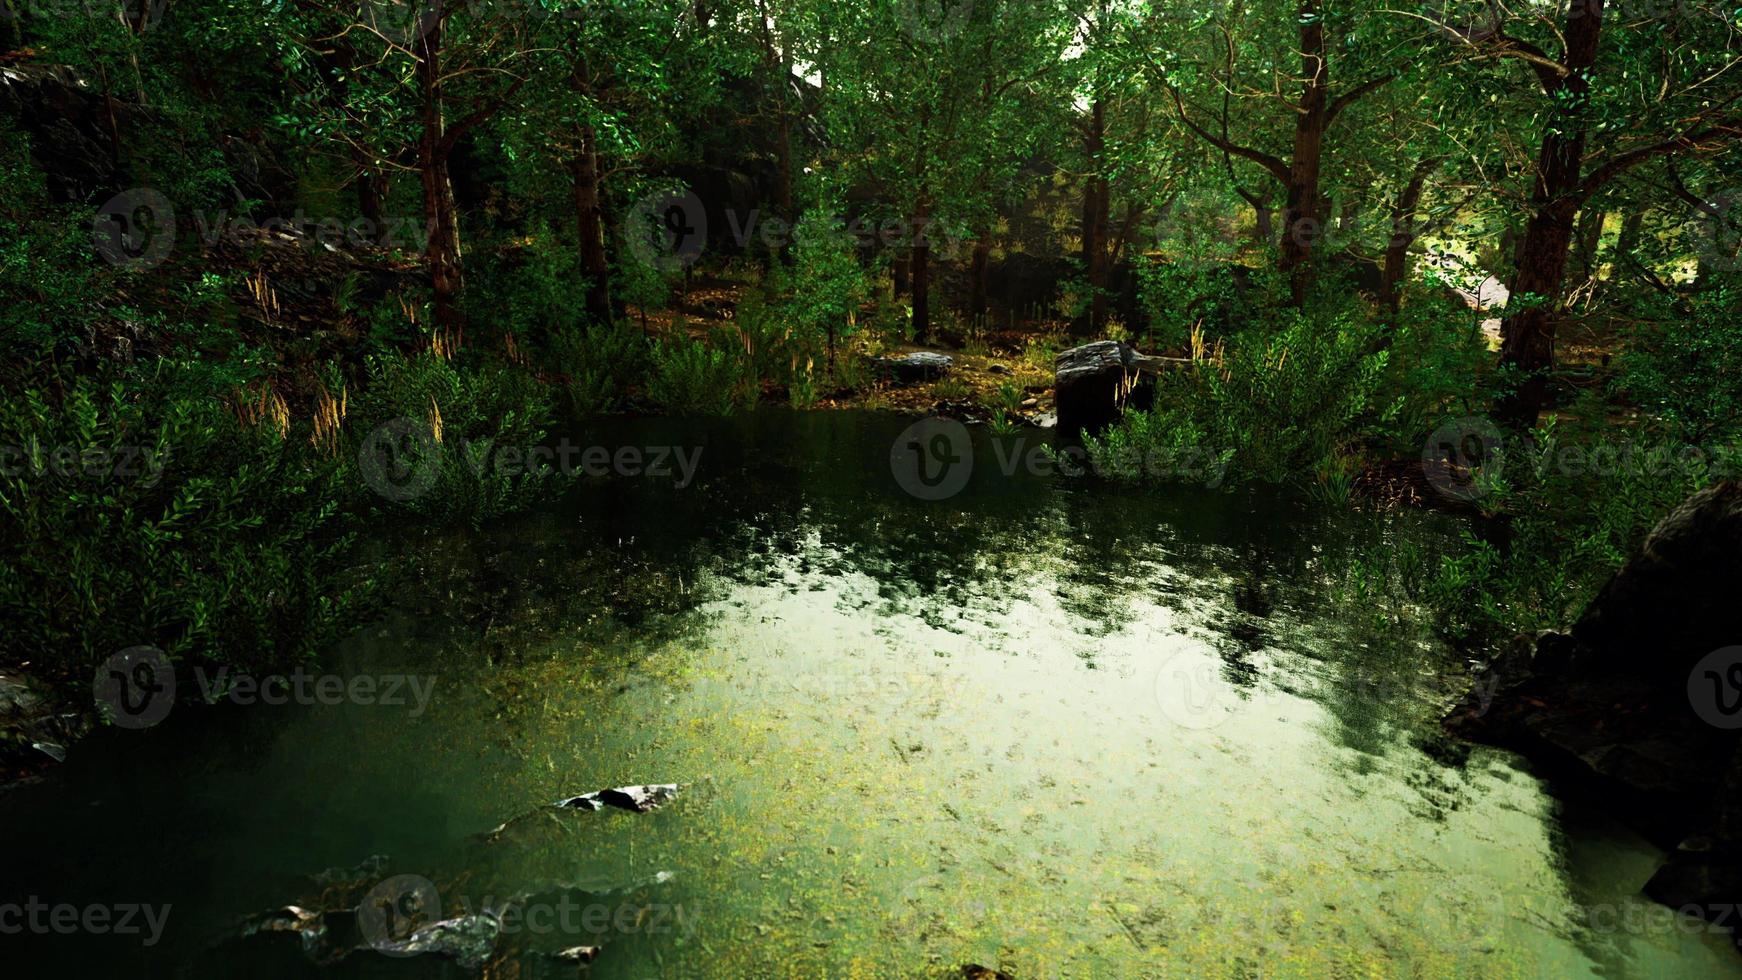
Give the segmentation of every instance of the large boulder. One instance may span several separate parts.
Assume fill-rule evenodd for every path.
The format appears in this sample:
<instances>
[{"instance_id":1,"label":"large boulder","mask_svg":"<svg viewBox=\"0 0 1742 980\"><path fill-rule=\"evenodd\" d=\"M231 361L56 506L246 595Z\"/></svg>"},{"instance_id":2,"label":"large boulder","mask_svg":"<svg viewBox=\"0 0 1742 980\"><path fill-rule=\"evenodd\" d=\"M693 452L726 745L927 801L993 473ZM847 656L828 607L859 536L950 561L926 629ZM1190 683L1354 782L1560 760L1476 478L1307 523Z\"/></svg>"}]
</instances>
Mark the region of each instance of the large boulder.
<instances>
[{"instance_id":1,"label":"large boulder","mask_svg":"<svg viewBox=\"0 0 1742 980\"><path fill-rule=\"evenodd\" d=\"M1725 482L1694 494L1655 527L1639 550L1608 583L1570 631L1520 639L1488 668L1492 677L1446 719L1454 733L1518 749L1564 778L1597 792L1650 837L1676 852L1646 891L1675 907L1696 906L1711 919L1742 901L1742 606L1736 596L1742 577L1742 483Z\"/></svg>"},{"instance_id":2,"label":"large boulder","mask_svg":"<svg viewBox=\"0 0 1742 980\"><path fill-rule=\"evenodd\" d=\"M892 379L898 384L914 384L937 380L950 372L954 359L948 355L929 351L919 351L897 356L881 357L876 363L880 373Z\"/></svg>"},{"instance_id":3,"label":"large boulder","mask_svg":"<svg viewBox=\"0 0 1742 980\"><path fill-rule=\"evenodd\" d=\"M1127 407L1142 409L1149 407L1153 399L1153 380L1144 376L1153 372L1158 360L1143 356L1126 344L1114 341L1098 341L1064 351L1057 356L1055 367L1055 399L1059 433L1068 438L1086 433L1097 434L1119 419Z\"/></svg>"}]
</instances>

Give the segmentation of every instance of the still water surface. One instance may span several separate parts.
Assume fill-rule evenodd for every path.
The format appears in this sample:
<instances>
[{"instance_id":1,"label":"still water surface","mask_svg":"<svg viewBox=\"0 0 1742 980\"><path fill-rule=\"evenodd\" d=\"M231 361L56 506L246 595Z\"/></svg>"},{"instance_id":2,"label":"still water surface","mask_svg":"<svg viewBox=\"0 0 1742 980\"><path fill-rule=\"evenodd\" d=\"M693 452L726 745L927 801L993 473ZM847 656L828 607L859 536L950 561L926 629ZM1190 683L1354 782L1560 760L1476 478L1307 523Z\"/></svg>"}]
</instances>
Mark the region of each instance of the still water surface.
<instances>
[{"instance_id":1,"label":"still water surface","mask_svg":"<svg viewBox=\"0 0 1742 980\"><path fill-rule=\"evenodd\" d=\"M576 975L527 951L602 944L592 977L926 976L975 962L1031 977L1242 976L1742 976L1727 937L1691 932L1636 896L1660 855L1583 804L1564 802L1516 756L1450 742L1436 728L1464 662L1422 633L1374 628L1368 611L1333 598L1347 556L1382 536L1434 546L1451 528L1418 514L1381 527L1267 492L1118 491L1056 476L1005 475L984 432L968 490L946 503L915 501L890 476L889 446L906 421L872 414L763 414L722 423L620 422L588 437L614 445L702 446L695 484L648 478L591 483L549 510L477 532L412 532L378 543L379 557L404 574L384 618L361 627L318 667L348 677L413 674L430 684L427 703L321 705L182 707L149 732L108 730L80 745L53 781L0 796L7 899L170 906L162 938L0 935L8 976L461 976L450 962L365 952L316 968L289 942L229 940L248 913L345 896L346 868L429 879L447 916L526 891L586 888L596 909L547 909L520 922L492 977ZM681 782L679 800L650 814L550 812L550 801L607 786ZM493 843L474 836L530 812Z\"/></svg>"}]
</instances>

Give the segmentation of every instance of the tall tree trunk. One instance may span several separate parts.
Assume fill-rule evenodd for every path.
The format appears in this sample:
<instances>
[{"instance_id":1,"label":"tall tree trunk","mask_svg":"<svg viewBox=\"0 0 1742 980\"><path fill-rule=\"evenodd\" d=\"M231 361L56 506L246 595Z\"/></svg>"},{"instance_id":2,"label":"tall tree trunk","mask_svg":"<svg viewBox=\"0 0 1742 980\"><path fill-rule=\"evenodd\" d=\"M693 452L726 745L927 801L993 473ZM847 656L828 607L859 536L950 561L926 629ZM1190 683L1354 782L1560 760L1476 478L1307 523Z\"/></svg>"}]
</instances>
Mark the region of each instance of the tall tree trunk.
<instances>
[{"instance_id":1,"label":"tall tree trunk","mask_svg":"<svg viewBox=\"0 0 1742 980\"><path fill-rule=\"evenodd\" d=\"M986 314L988 307L988 279L991 244L990 235L986 234L976 239L972 251L969 270L970 292L968 311L971 316L978 317Z\"/></svg>"},{"instance_id":2,"label":"tall tree trunk","mask_svg":"<svg viewBox=\"0 0 1742 980\"><path fill-rule=\"evenodd\" d=\"M1589 98L1591 74L1601 36L1604 0L1574 0L1565 20L1567 74L1538 72L1554 112L1546 123L1531 201L1532 212L1518 252L1511 288L1511 306L1518 307L1533 296L1537 300L1503 320L1501 363L1521 373L1520 387L1496 406L1496 413L1505 424L1520 428L1533 426L1548 400L1548 372L1553 368L1558 308L1577 215L1582 199L1582 163L1587 138L1584 116Z\"/></svg>"},{"instance_id":3,"label":"tall tree trunk","mask_svg":"<svg viewBox=\"0 0 1742 980\"><path fill-rule=\"evenodd\" d=\"M891 264L892 292L893 298L898 300L909 295L910 291L909 276L911 264L911 253L898 256Z\"/></svg>"},{"instance_id":4,"label":"tall tree trunk","mask_svg":"<svg viewBox=\"0 0 1742 980\"><path fill-rule=\"evenodd\" d=\"M913 240L910 254L912 295L912 321L915 343L922 345L929 343L929 258L930 246L929 237L930 203L926 194L922 192L917 202L913 222Z\"/></svg>"},{"instance_id":5,"label":"tall tree trunk","mask_svg":"<svg viewBox=\"0 0 1742 980\"><path fill-rule=\"evenodd\" d=\"M1596 278L1598 271L1598 255L1606 212L1597 209L1585 208L1579 214L1576 233L1576 259L1579 272L1584 282Z\"/></svg>"},{"instance_id":6,"label":"tall tree trunk","mask_svg":"<svg viewBox=\"0 0 1742 980\"><path fill-rule=\"evenodd\" d=\"M1394 315L1400 309L1402 296L1402 287L1407 275L1408 254L1417 237L1416 217L1427 179L1440 164L1442 158L1426 158L1418 161L1407 183L1392 206L1392 232L1385 251L1381 282L1381 297L1387 309Z\"/></svg>"},{"instance_id":7,"label":"tall tree trunk","mask_svg":"<svg viewBox=\"0 0 1742 980\"><path fill-rule=\"evenodd\" d=\"M1088 124L1085 130L1084 147L1088 171L1083 194L1082 239L1082 256L1090 296L1084 333L1091 334L1104 324L1107 317L1106 289L1108 281L1108 261L1110 221L1110 195L1103 157L1105 141L1105 107L1102 99L1096 98L1092 103Z\"/></svg>"},{"instance_id":8,"label":"tall tree trunk","mask_svg":"<svg viewBox=\"0 0 1742 980\"><path fill-rule=\"evenodd\" d=\"M1324 204L1321 195L1321 166L1324 138L1331 115L1327 91L1329 74L1324 41L1323 15L1316 0L1302 0L1299 16L1299 37L1304 83L1297 115L1293 157L1290 165L1279 267L1289 280L1292 302L1302 304L1311 279L1310 265L1316 240L1323 234Z\"/></svg>"},{"instance_id":9,"label":"tall tree trunk","mask_svg":"<svg viewBox=\"0 0 1742 980\"><path fill-rule=\"evenodd\" d=\"M614 318L611 298L609 264L605 242L606 226L603 214L595 131L589 126L582 129L579 152L570 165L572 194L576 217L581 271L586 278L585 311L594 326L609 325Z\"/></svg>"},{"instance_id":10,"label":"tall tree trunk","mask_svg":"<svg viewBox=\"0 0 1742 980\"><path fill-rule=\"evenodd\" d=\"M437 18L420 38L421 56L414 67L420 100L419 171L428 236L423 260L433 291L436 325L443 329L458 329L464 325L459 296L463 287L461 251L456 207L450 177L441 92L443 25Z\"/></svg>"},{"instance_id":11,"label":"tall tree trunk","mask_svg":"<svg viewBox=\"0 0 1742 980\"><path fill-rule=\"evenodd\" d=\"M361 151L354 151L354 164L357 168L356 185L358 209L368 229L369 240L373 243L382 241L388 232L384 206L385 180Z\"/></svg>"},{"instance_id":12,"label":"tall tree trunk","mask_svg":"<svg viewBox=\"0 0 1742 980\"><path fill-rule=\"evenodd\" d=\"M1645 213L1643 207L1636 204L1625 215L1613 253L1613 260L1617 273L1624 269L1634 257L1642 238Z\"/></svg>"}]
</instances>

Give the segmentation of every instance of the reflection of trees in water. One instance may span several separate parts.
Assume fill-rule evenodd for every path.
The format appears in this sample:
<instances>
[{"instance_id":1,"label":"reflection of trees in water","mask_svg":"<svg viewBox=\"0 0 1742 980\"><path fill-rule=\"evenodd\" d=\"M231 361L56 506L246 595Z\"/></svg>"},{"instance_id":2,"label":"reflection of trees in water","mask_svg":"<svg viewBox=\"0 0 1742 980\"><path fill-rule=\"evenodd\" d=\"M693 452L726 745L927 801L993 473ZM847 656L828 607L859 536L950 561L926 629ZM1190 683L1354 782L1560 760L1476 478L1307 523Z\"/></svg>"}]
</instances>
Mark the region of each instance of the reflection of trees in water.
<instances>
[{"instance_id":1,"label":"reflection of trees in water","mask_svg":"<svg viewBox=\"0 0 1742 980\"><path fill-rule=\"evenodd\" d=\"M811 588L818 576L862 575L873 583L874 596L851 591L842 597L895 624L907 616L945 631L1005 633L1015 603L1044 589L1069 621L1064 627L1090 640L1117 634L1142 617L1141 605L1164 607L1218 650L1228 684L1255 687L1268 669L1283 687L1320 702L1331 717L1326 736L1354 751L1349 768L1367 770L1437 726L1438 705L1420 695L1425 658L1442 656L1415 636L1378 629L1330 599L1327 570L1341 567L1366 541L1360 521L1298 506L1269 489L1221 494L1194 489L1124 490L1061 478L1003 475L983 445L974 479L959 497L933 504L908 497L888 472L888 447L907 420L857 413L769 414L710 426L701 435L673 420L647 420L617 438L622 445L706 444L698 483L682 490L653 479L619 479L586 485L555 511L459 543L448 570L459 618L486 632L489 648L508 651L544 629L579 623L641 645L707 627L691 614L703 601L729 594L725 583ZM1429 813L1457 803L1444 755L1408 753ZM1392 526L1390 534L1433 532ZM1092 641L1083 656L1094 665Z\"/></svg>"}]
</instances>

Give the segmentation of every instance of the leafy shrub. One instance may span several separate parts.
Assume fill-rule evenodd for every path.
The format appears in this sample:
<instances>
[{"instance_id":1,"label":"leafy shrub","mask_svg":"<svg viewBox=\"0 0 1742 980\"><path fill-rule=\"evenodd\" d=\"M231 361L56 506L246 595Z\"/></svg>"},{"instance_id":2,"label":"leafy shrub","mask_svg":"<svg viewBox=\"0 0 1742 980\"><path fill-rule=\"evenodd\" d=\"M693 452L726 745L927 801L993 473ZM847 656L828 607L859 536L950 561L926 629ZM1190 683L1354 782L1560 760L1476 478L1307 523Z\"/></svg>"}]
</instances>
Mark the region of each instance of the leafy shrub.
<instances>
[{"instance_id":1,"label":"leafy shrub","mask_svg":"<svg viewBox=\"0 0 1742 980\"><path fill-rule=\"evenodd\" d=\"M753 406L757 395L757 387L741 348L731 346L736 338L722 337L713 345L692 339L686 333L678 332L654 348L652 368L648 379L647 396L656 404L677 415L726 415Z\"/></svg>"},{"instance_id":2,"label":"leafy shrub","mask_svg":"<svg viewBox=\"0 0 1742 980\"><path fill-rule=\"evenodd\" d=\"M1384 415L1375 411L1390 354L1379 343L1381 327L1348 311L1325 317L1284 308L1275 314L1282 326L1253 328L1231 338L1222 357L1202 356L1188 370L1158 379L1155 406L1149 411L1132 411L1105 435L1084 440L1097 469L1122 480L1173 474L1172 461L1191 448L1193 459L1231 464L1236 478L1276 482L1317 472L1328 458L1360 435L1367 423ZM1162 461L1145 469L1133 469L1134 460Z\"/></svg>"},{"instance_id":3,"label":"leafy shrub","mask_svg":"<svg viewBox=\"0 0 1742 980\"><path fill-rule=\"evenodd\" d=\"M1742 347L1735 330L1736 310L1742 306L1742 282L1726 282L1705 293L1688 296L1685 316L1674 309L1659 310L1657 319L1632 328L1618 363L1617 393L1659 418L1676 437L1695 444L1734 439L1742 428Z\"/></svg>"},{"instance_id":4,"label":"leafy shrub","mask_svg":"<svg viewBox=\"0 0 1742 980\"><path fill-rule=\"evenodd\" d=\"M392 460L395 467L433 474L426 485L396 503L426 518L480 522L525 508L547 491L555 475L551 469L504 462L501 451L523 454L543 442L552 416L552 390L518 367L494 362L477 367L464 366L430 351L414 355L376 354L366 359L367 384L355 400L350 425L355 454L382 450L381 440L395 433L389 426L410 425L422 437L388 447L406 457Z\"/></svg>"},{"instance_id":5,"label":"leafy shrub","mask_svg":"<svg viewBox=\"0 0 1742 980\"><path fill-rule=\"evenodd\" d=\"M633 391L643 383L650 364L650 346L647 338L628 323L597 324L586 330L569 328L552 335L550 361L562 378L573 415L582 419L613 413L625 408Z\"/></svg>"},{"instance_id":6,"label":"leafy shrub","mask_svg":"<svg viewBox=\"0 0 1742 980\"><path fill-rule=\"evenodd\" d=\"M174 383L140 385L66 378L63 394L32 390L0 401L0 546L8 573L0 578L0 612L9 626L0 637L0 657L9 663L32 662L32 672L55 684L88 684L94 664L130 645L154 645L174 658L202 658L252 669L307 655L348 624L368 594L367 583L339 584L354 536L338 505L344 494L337 463L312 454L305 440L242 424L215 399L185 396Z\"/></svg>"},{"instance_id":7,"label":"leafy shrub","mask_svg":"<svg viewBox=\"0 0 1742 980\"><path fill-rule=\"evenodd\" d=\"M1483 534L1466 527L1457 548L1432 556L1408 549L1365 558L1358 574L1363 600L1407 600L1433 610L1439 627L1453 638L1495 642L1515 633L1567 628L1661 518L1696 490L1737 467L1733 453L1695 454L1660 426L1624 428L1609 422L1594 398L1560 421L1551 417L1525 437L1506 437L1478 484L1480 507L1495 518Z\"/></svg>"}]
</instances>

